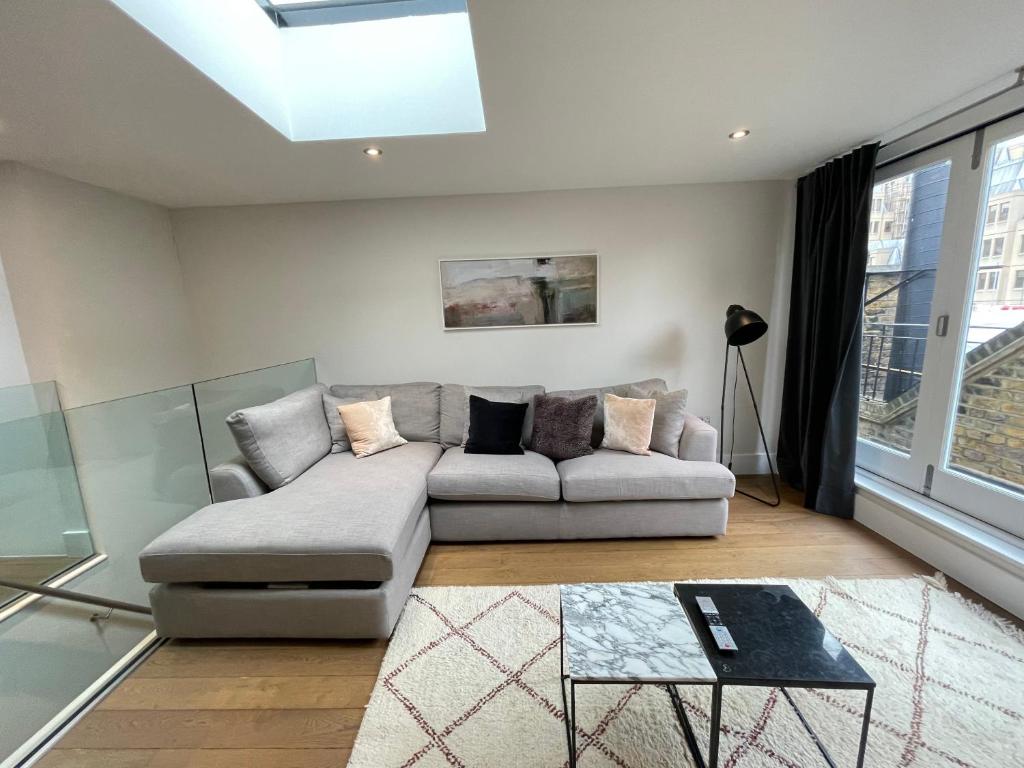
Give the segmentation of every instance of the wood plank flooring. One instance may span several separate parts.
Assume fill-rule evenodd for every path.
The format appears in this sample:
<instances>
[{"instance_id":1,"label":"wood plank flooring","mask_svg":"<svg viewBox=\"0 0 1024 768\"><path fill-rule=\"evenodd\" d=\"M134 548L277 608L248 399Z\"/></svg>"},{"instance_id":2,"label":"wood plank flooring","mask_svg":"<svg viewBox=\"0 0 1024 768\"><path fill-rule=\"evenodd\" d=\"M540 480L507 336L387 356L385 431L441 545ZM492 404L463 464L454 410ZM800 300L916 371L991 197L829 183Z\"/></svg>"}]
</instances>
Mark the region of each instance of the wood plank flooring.
<instances>
[{"instance_id":1,"label":"wood plank flooring","mask_svg":"<svg viewBox=\"0 0 1024 768\"><path fill-rule=\"evenodd\" d=\"M344 767L387 644L383 642L253 642L173 642L161 648L72 730L38 765L47 768L338 768ZM738 495L732 502L728 535L715 539L682 539L432 545L417 579L419 585L533 584L583 581L662 580L696 578L905 576L935 569L858 524L803 511L798 494L787 492L782 506L772 509Z\"/></svg>"}]
</instances>

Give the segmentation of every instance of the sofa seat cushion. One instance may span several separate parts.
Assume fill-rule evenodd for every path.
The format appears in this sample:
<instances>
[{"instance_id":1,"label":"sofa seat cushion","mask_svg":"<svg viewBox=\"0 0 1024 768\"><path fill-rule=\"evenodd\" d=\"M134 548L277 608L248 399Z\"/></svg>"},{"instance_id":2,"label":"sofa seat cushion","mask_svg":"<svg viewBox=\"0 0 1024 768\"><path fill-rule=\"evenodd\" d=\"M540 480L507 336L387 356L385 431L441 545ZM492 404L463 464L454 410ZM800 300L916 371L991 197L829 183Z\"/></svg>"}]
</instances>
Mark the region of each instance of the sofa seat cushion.
<instances>
[{"instance_id":1,"label":"sofa seat cushion","mask_svg":"<svg viewBox=\"0 0 1024 768\"><path fill-rule=\"evenodd\" d=\"M560 462L557 467L565 500L579 502L602 501L711 499L732 497L735 487L735 478L727 468L715 462L683 461L657 453L646 456L599 448L591 455Z\"/></svg>"},{"instance_id":2,"label":"sofa seat cushion","mask_svg":"<svg viewBox=\"0 0 1024 768\"><path fill-rule=\"evenodd\" d=\"M442 452L434 443L410 443L358 460L351 452L329 454L290 484L260 497L219 503L201 509L156 538L139 556L144 580L159 583L246 582L385 581L391 578L412 536L426 503L426 477Z\"/></svg>"},{"instance_id":3,"label":"sofa seat cushion","mask_svg":"<svg viewBox=\"0 0 1024 768\"><path fill-rule=\"evenodd\" d=\"M560 481L558 472L550 459L527 449L522 455L467 454L461 446L455 446L447 450L428 476L428 491L430 496L437 499L460 501L557 501L560 497Z\"/></svg>"}]
</instances>

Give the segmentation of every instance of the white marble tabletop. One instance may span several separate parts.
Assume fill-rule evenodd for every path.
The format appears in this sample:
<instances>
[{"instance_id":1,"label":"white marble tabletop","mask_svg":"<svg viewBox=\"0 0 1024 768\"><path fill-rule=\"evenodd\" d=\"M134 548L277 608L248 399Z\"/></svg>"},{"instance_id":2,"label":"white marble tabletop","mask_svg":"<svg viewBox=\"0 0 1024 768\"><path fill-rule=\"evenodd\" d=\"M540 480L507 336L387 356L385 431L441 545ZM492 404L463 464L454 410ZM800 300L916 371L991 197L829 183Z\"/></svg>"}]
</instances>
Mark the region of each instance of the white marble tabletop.
<instances>
[{"instance_id":1,"label":"white marble tabletop","mask_svg":"<svg viewBox=\"0 0 1024 768\"><path fill-rule=\"evenodd\" d=\"M560 585L563 627L568 673L572 680L588 682L714 683L717 678L670 584L621 583Z\"/></svg>"}]
</instances>

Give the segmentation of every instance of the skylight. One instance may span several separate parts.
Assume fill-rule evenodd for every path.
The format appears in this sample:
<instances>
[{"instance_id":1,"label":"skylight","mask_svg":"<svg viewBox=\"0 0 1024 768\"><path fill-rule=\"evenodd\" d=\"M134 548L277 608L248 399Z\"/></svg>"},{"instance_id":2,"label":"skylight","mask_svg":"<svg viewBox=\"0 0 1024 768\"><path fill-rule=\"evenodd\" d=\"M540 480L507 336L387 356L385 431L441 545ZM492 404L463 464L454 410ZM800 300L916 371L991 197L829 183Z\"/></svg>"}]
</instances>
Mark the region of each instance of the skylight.
<instances>
[{"instance_id":1,"label":"skylight","mask_svg":"<svg viewBox=\"0 0 1024 768\"><path fill-rule=\"evenodd\" d=\"M278 27L290 27L332 24L447 13L466 13L466 0L253 0L263 8Z\"/></svg>"},{"instance_id":2,"label":"skylight","mask_svg":"<svg viewBox=\"0 0 1024 768\"><path fill-rule=\"evenodd\" d=\"M293 0L113 0L121 9L291 141L309 141L485 131L485 125L466 0L320 0L312 3Z\"/></svg>"}]
</instances>

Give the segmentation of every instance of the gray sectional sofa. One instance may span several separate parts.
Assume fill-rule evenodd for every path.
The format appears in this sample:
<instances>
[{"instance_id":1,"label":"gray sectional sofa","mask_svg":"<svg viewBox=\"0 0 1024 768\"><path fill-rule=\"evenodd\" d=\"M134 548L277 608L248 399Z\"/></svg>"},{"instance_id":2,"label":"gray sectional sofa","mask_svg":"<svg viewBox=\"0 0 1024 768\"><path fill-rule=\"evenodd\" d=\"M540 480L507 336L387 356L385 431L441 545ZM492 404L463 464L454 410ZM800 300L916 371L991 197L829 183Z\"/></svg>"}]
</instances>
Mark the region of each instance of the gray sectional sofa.
<instances>
[{"instance_id":1,"label":"gray sectional sofa","mask_svg":"<svg viewBox=\"0 0 1024 768\"><path fill-rule=\"evenodd\" d=\"M529 449L530 412L524 430L526 454L513 456L466 454L460 446L464 437L467 395L463 385L416 383L378 386L333 386L329 393L340 398L376 399L390 394L395 426L410 443L358 460L350 451L332 453L321 384L269 404L260 425L247 431L247 454L277 487L273 492L241 457L211 470L214 502L168 530L140 553L141 575L154 585L150 597L158 633L165 638L239 637L386 638L392 632L430 542L690 536L723 535L736 480L716 459L716 430L695 417L687 416L677 458L658 453L642 456L597 448L594 454L557 463ZM474 387L486 397L531 400L543 387ZM628 385L547 394L572 397L630 392ZM598 447L603 433L600 407L592 443ZM665 381L652 380L635 384L665 392Z\"/></svg>"}]
</instances>

